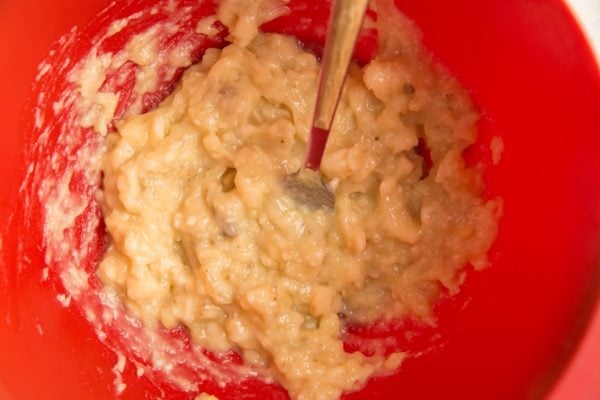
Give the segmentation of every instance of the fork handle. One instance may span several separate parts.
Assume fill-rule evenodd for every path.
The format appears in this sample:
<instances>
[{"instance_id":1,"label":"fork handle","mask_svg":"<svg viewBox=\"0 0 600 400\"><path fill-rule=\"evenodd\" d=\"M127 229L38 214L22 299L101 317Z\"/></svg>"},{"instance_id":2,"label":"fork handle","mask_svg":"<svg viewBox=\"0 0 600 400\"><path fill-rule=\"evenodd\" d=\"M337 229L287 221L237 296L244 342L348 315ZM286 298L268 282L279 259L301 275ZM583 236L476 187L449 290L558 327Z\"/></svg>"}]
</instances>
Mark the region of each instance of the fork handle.
<instances>
[{"instance_id":1,"label":"fork handle","mask_svg":"<svg viewBox=\"0 0 600 400\"><path fill-rule=\"evenodd\" d=\"M305 163L305 169L319 170L329 133L353 52L362 24L369 0L334 0L330 17L327 36L320 72L316 103L314 113L312 128L309 138L308 148Z\"/></svg>"}]
</instances>

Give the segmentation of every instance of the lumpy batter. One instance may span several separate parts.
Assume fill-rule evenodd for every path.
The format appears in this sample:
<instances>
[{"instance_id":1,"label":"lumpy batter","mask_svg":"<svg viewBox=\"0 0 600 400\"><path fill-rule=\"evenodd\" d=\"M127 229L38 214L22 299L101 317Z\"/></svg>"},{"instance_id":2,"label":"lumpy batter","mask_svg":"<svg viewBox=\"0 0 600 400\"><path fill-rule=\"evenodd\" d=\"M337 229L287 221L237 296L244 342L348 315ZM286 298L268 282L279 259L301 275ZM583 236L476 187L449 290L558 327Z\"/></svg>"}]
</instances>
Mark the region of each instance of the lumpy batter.
<instances>
[{"instance_id":1,"label":"lumpy batter","mask_svg":"<svg viewBox=\"0 0 600 400\"><path fill-rule=\"evenodd\" d=\"M405 317L432 320L432 307L444 287L455 294L461 281L461 270L468 262L480 269L487 264L486 253L496 235L500 202L481 200L480 173L466 167L461 153L476 140L477 113L464 91L452 77L431 62L411 24L390 9L380 14L379 24L396 21L380 31L380 54L365 67L351 66L321 169L335 196L335 210L311 210L292 200L281 183L283 177L301 168L312 116L319 65L317 57L299 47L292 37L257 33L256 26L242 26L248 13L262 10L239 7L243 2L224 2L220 14L232 33L233 43L222 50L210 49L199 64L189 68L176 91L155 110L123 120L107 138L108 150L104 162L104 207L106 226L113 240L97 272L108 291L115 291L133 314L150 328L187 326L193 341L215 351L235 350L259 371L278 380L295 399L336 399L344 392L359 389L371 375L395 372L404 354L385 355L376 351L372 356L344 352L341 334L346 324Z\"/></svg>"}]
</instances>

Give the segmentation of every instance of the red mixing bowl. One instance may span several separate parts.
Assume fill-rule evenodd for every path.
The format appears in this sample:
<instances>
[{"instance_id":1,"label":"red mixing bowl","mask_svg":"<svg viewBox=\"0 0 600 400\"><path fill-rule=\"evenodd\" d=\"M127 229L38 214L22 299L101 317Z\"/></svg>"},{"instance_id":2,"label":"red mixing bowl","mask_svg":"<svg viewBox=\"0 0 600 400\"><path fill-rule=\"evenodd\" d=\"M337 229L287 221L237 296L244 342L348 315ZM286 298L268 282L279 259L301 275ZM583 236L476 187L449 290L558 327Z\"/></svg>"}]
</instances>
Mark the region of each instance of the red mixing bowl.
<instances>
[{"instance_id":1,"label":"red mixing bowl","mask_svg":"<svg viewBox=\"0 0 600 400\"><path fill-rule=\"evenodd\" d=\"M470 158L485 164L486 196L503 196L504 212L497 241L489 253L493 265L481 272L470 273L461 293L438 304L439 327L433 332L408 322L387 332L363 331L365 336L395 334L404 349L420 354L409 358L395 376L373 379L363 391L345 397L351 399L555 399L592 400L600 397L600 375L563 374L574 354L583 359L583 364L600 371L600 354L589 353L600 338L600 323L588 331L587 348L577 349L592 318L600 321L597 292L600 285L600 75L598 66L578 26L565 5L560 0L453 0L396 0L398 7L420 25L427 48L450 70L469 91L482 113L479 142L472 148ZM0 139L0 220L2 224L0 271L0 400L59 399L115 399L114 376L115 354L99 340L75 304L65 309L56 298L61 284L55 279L39 279L45 265L41 226L44 217L40 203L25 204L18 191L32 160L35 90L30 88L39 62L46 57L52 43L76 24L76 44L69 56L77 60L90 46L90 35L119 15L125 15L153 3L149 0L117 1L109 13L98 14L109 2L105 0L74 1L3 0L0 4ZM328 5L318 0L291 0L292 14L267 25L266 30L294 34L314 48L319 48ZM120 399L193 399L193 394L180 392L166 382L152 382L145 376L137 377L133 363L127 363L122 377L127 386ZM205 384L223 399L286 398L282 389L255 382L246 382L235 387L220 388L213 383ZM498 166L491 166L489 144L495 135L501 136L506 149ZM358 52L360 58L370 56L368 40ZM561 376L565 376L557 393L549 394ZM311 18L312 24L297 24L303 17Z\"/></svg>"}]
</instances>

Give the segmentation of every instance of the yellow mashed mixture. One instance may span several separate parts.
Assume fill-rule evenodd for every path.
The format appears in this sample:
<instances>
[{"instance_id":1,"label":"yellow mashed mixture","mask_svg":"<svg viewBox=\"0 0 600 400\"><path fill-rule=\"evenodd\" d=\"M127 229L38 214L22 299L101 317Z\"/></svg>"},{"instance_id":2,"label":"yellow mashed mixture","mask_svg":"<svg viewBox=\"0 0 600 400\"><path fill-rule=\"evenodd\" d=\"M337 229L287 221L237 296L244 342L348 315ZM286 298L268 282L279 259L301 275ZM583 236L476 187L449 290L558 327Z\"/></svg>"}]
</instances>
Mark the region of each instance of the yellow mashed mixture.
<instances>
[{"instance_id":1,"label":"yellow mashed mixture","mask_svg":"<svg viewBox=\"0 0 600 400\"><path fill-rule=\"evenodd\" d=\"M365 323L402 316L432 320L432 308L443 286L456 293L461 280L461 269L469 262L479 269L487 265L486 253L496 235L500 202L481 200L480 173L465 166L461 152L475 141L477 114L468 96L453 78L431 62L411 24L393 10L380 13L379 24L396 21L381 31L378 57L362 69L355 65L350 70L326 151L322 171L335 196L335 211L308 209L292 199L281 184L283 177L301 168L312 117L319 66L318 59L290 37L244 31L244 37L221 50L210 49L199 64L189 68L176 91L155 110L123 120L107 138L108 150L104 162L104 211L111 244L97 272L107 289L116 291L131 312L153 330L160 324L170 329L181 324L187 327L194 342L216 351L238 350L247 364L278 380L295 399L336 399L344 392L359 389L371 375L396 371L404 355L345 353L340 335L346 323ZM434 166L426 175L423 158L416 149L419 139L427 141Z\"/></svg>"}]
</instances>

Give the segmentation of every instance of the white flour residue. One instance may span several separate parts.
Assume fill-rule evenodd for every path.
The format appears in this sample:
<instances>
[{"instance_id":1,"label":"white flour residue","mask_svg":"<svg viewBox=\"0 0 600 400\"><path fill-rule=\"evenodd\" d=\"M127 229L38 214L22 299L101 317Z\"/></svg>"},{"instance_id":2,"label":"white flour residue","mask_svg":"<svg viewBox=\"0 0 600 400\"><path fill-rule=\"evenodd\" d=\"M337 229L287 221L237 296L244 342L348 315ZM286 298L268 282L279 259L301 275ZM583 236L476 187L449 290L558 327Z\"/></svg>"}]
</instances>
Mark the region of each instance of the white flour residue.
<instances>
[{"instance_id":1,"label":"white flour residue","mask_svg":"<svg viewBox=\"0 0 600 400\"><path fill-rule=\"evenodd\" d=\"M124 355L118 352L116 353L118 362L113 366L112 371L115 376L113 382L115 389L115 393L117 396L121 395L127 386L123 381L123 377L122 375L124 371L126 363L126 359Z\"/></svg>"},{"instance_id":2,"label":"white flour residue","mask_svg":"<svg viewBox=\"0 0 600 400\"><path fill-rule=\"evenodd\" d=\"M196 396L194 400L219 400L217 397L206 393L201 393L200 395Z\"/></svg>"},{"instance_id":3,"label":"white flour residue","mask_svg":"<svg viewBox=\"0 0 600 400\"><path fill-rule=\"evenodd\" d=\"M91 127L103 136L107 134L109 124L113 118L115 113L119 98L115 93L100 92L100 87L105 81L108 68L112 61L112 57L109 53L98 57L94 54L86 59L84 64L79 72L72 77L73 82L79 85L80 102L79 105L82 115L80 121L80 125L85 128Z\"/></svg>"},{"instance_id":4,"label":"white flour residue","mask_svg":"<svg viewBox=\"0 0 600 400\"><path fill-rule=\"evenodd\" d=\"M42 281L45 282L48 280L49 274L49 269L50 268L46 267L42 269Z\"/></svg>"},{"instance_id":5,"label":"white flour residue","mask_svg":"<svg viewBox=\"0 0 600 400\"><path fill-rule=\"evenodd\" d=\"M60 294L59 293L56 297L56 298L62 306L66 308L70 306L71 302L72 299L70 295Z\"/></svg>"},{"instance_id":6,"label":"white flour residue","mask_svg":"<svg viewBox=\"0 0 600 400\"><path fill-rule=\"evenodd\" d=\"M138 378L142 377L145 373L145 368L142 366L138 364L136 364L136 375Z\"/></svg>"},{"instance_id":7,"label":"white flour residue","mask_svg":"<svg viewBox=\"0 0 600 400\"><path fill-rule=\"evenodd\" d=\"M38 70L35 80L38 81L45 75L50 71L51 66L50 64L46 62L42 62L38 67Z\"/></svg>"},{"instance_id":8,"label":"white flour residue","mask_svg":"<svg viewBox=\"0 0 600 400\"><path fill-rule=\"evenodd\" d=\"M42 326L41 326L40 322L36 322L35 325L34 325L37 332L40 336L42 336L44 335L44 331Z\"/></svg>"},{"instance_id":9,"label":"white flour residue","mask_svg":"<svg viewBox=\"0 0 600 400\"><path fill-rule=\"evenodd\" d=\"M73 269L65 269L62 273L61 271L60 277L64 285L66 290L76 299L80 297L82 292L88 288L88 282L89 274L83 270L79 269L71 268Z\"/></svg>"}]
</instances>

